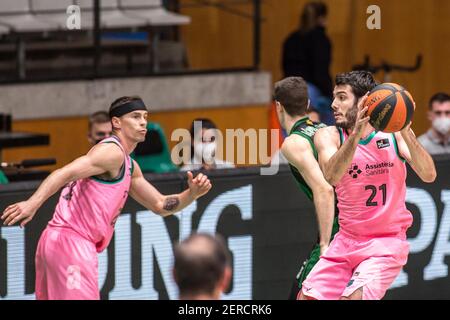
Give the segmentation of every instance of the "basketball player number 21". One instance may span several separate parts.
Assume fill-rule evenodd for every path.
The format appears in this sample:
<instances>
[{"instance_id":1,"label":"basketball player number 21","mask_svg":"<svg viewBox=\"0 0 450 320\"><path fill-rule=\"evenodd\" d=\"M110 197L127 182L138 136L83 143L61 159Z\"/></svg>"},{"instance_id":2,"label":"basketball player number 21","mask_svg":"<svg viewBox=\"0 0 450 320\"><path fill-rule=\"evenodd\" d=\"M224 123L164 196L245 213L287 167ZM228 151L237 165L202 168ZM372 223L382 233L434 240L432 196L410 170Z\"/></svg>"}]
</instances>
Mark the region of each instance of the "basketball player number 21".
<instances>
[{"instance_id":1,"label":"basketball player number 21","mask_svg":"<svg viewBox=\"0 0 450 320\"><path fill-rule=\"evenodd\" d=\"M377 190L377 187L373 185L369 185L365 186L365 190L369 190L371 191L371 195L369 197L366 202L366 206L377 206L378 204L378 202L374 202L373 199L374 199L376 195L378 190L382 191L382 196L383 201L382 205L385 205L386 201L386 184L382 184Z\"/></svg>"}]
</instances>

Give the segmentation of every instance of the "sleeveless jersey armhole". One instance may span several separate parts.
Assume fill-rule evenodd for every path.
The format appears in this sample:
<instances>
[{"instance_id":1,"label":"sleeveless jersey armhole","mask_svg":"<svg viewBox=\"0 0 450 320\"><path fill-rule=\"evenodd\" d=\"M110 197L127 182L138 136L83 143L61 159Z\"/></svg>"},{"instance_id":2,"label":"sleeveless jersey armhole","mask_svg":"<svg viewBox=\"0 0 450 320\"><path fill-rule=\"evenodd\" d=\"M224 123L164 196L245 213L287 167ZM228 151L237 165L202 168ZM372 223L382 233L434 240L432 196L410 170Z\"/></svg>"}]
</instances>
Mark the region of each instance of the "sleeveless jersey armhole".
<instances>
[{"instance_id":1,"label":"sleeveless jersey armhole","mask_svg":"<svg viewBox=\"0 0 450 320\"><path fill-rule=\"evenodd\" d=\"M318 157L318 154L314 144L311 138L304 134L298 131L294 131L290 134L295 134L300 136L307 140L309 143L313 151L314 156L316 159L317 161Z\"/></svg>"},{"instance_id":2,"label":"sleeveless jersey armhole","mask_svg":"<svg viewBox=\"0 0 450 320\"><path fill-rule=\"evenodd\" d=\"M91 179L100 183L107 184L115 184L121 182L125 176L126 158L125 158L120 170L119 176L110 180L108 180L102 179L96 176L92 176L90 177ZM117 142L113 141L106 141L101 143L113 143L120 147L123 153L123 150L119 144Z\"/></svg>"}]
</instances>

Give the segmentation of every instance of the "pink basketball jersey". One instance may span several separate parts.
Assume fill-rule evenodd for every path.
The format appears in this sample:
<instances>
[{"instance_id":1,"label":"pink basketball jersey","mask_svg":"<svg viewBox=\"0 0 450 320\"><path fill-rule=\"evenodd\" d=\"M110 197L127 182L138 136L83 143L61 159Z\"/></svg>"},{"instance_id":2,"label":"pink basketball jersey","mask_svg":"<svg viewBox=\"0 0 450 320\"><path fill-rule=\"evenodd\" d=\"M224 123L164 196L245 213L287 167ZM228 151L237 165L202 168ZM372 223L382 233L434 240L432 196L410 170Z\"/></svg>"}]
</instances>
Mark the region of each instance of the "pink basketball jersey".
<instances>
[{"instance_id":1,"label":"pink basketball jersey","mask_svg":"<svg viewBox=\"0 0 450 320\"><path fill-rule=\"evenodd\" d=\"M92 241L96 246L97 252L103 251L108 245L113 235L115 223L126 201L131 184L131 180L133 165L130 156L126 154L118 138L114 136L101 141L100 143L115 143L121 148L124 154L124 165L122 166L120 175L116 180L108 181L93 177L77 180L65 186L62 191L53 218L48 225L52 227L68 228L73 230L86 239Z\"/></svg>"},{"instance_id":2,"label":"pink basketball jersey","mask_svg":"<svg viewBox=\"0 0 450 320\"><path fill-rule=\"evenodd\" d=\"M336 186L336 193L338 201L340 229L345 233L360 237L372 237L395 236L405 238L407 229L412 225L412 216L405 206L406 188L406 170L405 161L399 155L397 144L394 134L379 132L373 132L369 137L360 141L356 149L352 163L344 175ZM348 137L347 133L339 128L342 144Z\"/></svg>"}]
</instances>

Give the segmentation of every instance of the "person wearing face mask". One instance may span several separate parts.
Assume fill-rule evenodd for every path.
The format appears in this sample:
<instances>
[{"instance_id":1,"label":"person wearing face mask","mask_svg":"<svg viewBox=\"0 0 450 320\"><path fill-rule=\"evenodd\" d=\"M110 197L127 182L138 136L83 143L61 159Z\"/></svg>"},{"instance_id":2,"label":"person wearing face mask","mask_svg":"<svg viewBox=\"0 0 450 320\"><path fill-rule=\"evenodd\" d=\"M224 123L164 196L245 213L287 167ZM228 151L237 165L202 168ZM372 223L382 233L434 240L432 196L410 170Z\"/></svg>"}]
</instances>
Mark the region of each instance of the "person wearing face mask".
<instances>
[{"instance_id":1,"label":"person wearing face mask","mask_svg":"<svg viewBox=\"0 0 450 320\"><path fill-rule=\"evenodd\" d=\"M129 156L138 144L146 140L148 108L139 96L122 96L110 103L109 115L113 132L110 138L104 139L90 149L88 153L54 172L44 180L32 196L26 200L12 204L6 207L0 217L4 225L11 226L19 222L22 228L32 220L46 200L56 193L60 191L59 199L52 217L40 237L35 255L35 294L37 300L100 300L98 263L97 253L106 250L113 236L116 223L129 195L150 213L165 217L180 211L207 193L213 187L205 174L199 172L195 177L191 172L187 172L187 180L188 188L177 194L166 195L161 193L145 178L139 164Z\"/></svg>"},{"instance_id":2,"label":"person wearing face mask","mask_svg":"<svg viewBox=\"0 0 450 320\"><path fill-rule=\"evenodd\" d=\"M433 126L424 134L419 137L418 140L429 153L433 155L440 154L450 154L450 95L443 93L437 93L430 98L428 118Z\"/></svg>"},{"instance_id":3,"label":"person wearing face mask","mask_svg":"<svg viewBox=\"0 0 450 320\"><path fill-rule=\"evenodd\" d=\"M193 119L190 130L191 138L191 158L189 162L184 163L180 170L184 171L204 169L204 170L219 169L234 168L235 166L233 163L217 158L216 153L217 145L215 132L217 129L216 125L210 119L202 118Z\"/></svg>"}]
</instances>

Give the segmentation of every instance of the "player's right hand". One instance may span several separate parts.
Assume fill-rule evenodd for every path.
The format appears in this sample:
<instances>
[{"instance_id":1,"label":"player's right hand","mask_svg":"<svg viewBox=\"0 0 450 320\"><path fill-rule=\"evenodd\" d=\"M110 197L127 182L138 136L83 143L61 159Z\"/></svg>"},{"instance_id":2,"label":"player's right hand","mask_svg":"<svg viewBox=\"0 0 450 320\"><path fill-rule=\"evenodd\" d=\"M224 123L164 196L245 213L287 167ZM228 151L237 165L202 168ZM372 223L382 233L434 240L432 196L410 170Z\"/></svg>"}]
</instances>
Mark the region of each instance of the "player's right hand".
<instances>
[{"instance_id":1,"label":"player's right hand","mask_svg":"<svg viewBox=\"0 0 450 320\"><path fill-rule=\"evenodd\" d=\"M193 172L189 171L187 172L188 178L188 185L191 192L195 199L199 198L205 194L210 190L212 186L210 181L207 176L201 173L200 173L194 178L192 173Z\"/></svg>"},{"instance_id":2,"label":"player's right hand","mask_svg":"<svg viewBox=\"0 0 450 320\"><path fill-rule=\"evenodd\" d=\"M34 216L37 210L29 201L19 202L14 204L7 207L0 218L5 221L2 223L9 226L13 225L19 221L22 221L20 225L23 228Z\"/></svg>"},{"instance_id":3,"label":"player's right hand","mask_svg":"<svg viewBox=\"0 0 450 320\"><path fill-rule=\"evenodd\" d=\"M369 122L371 116L367 116L368 107L365 104L369 94L369 92L364 96L362 97L358 103L357 108L358 110L355 124L355 128L354 130L356 134L362 134L364 130Z\"/></svg>"}]
</instances>

